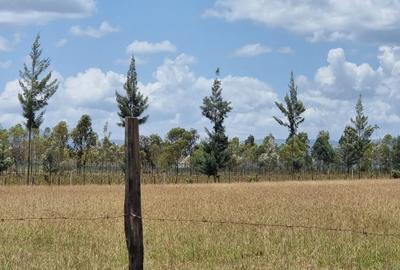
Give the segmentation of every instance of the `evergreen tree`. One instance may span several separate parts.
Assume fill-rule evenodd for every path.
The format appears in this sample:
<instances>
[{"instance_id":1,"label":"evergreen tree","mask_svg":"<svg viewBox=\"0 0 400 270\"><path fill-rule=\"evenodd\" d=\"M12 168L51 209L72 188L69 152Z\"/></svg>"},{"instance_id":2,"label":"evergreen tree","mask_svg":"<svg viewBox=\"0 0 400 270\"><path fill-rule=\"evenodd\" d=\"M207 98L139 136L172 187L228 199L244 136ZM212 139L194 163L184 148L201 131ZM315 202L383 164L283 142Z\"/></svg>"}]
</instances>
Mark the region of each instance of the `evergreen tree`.
<instances>
[{"instance_id":1,"label":"evergreen tree","mask_svg":"<svg viewBox=\"0 0 400 270\"><path fill-rule=\"evenodd\" d=\"M52 175L60 171L62 167L60 166L63 162L65 157L65 153L67 149L68 145L69 136L67 123L65 121L61 121L55 126L54 126L47 140L47 148L44 152L42 159L42 166L44 171L48 173L48 181L51 185L52 181Z\"/></svg>"},{"instance_id":2,"label":"evergreen tree","mask_svg":"<svg viewBox=\"0 0 400 270\"><path fill-rule=\"evenodd\" d=\"M244 143L247 145L252 146L256 145L255 144L255 139L253 135L249 135L245 141Z\"/></svg>"},{"instance_id":3,"label":"evergreen tree","mask_svg":"<svg viewBox=\"0 0 400 270\"><path fill-rule=\"evenodd\" d=\"M225 134L225 128L223 124L227 115L232 109L229 102L222 99L222 92L221 81L219 78L219 68L216 72L216 77L213 83L211 96L203 98L203 105L200 107L202 111L202 115L209 119L213 125L213 129L211 130L205 129L209 139L203 144L204 154L204 161L201 167L203 173L209 176L213 176L215 181L219 180L218 171L225 168L229 160L229 156L228 145L229 145L228 138Z\"/></svg>"},{"instance_id":4,"label":"evergreen tree","mask_svg":"<svg viewBox=\"0 0 400 270\"><path fill-rule=\"evenodd\" d=\"M9 140L11 149L11 153L15 169L16 174L19 175L19 166L23 163L24 159L24 143L26 140L26 133L22 125L21 124L17 124L9 129Z\"/></svg>"},{"instance_id":5,"label":"evergreen tree","mask_svg":"<svg viewBox=\"0 0 400 270\"><path fill-rule=\"evenodd\" d=\"M293 72L291 72L291 76L289 86L289 94L286 95L284 99L286 104L275 102L276 105L283 115L287 120L286 122L283 120L275 116L273 117L278 123L280 125L288 128L289 132L289 138L290 138L297 134L298 127L304 121L304 117L300 115L305 112L305 108L303 103L297 98L298 88L295 82Z\"/></svg>"},{"instance_id":6,"label":"evergreen tree","mask_svg":"<svg viewBox=\"0 0 400 270\"><path fill-rule=\"evenodd\" d=\"M319 169L325 169L334 161L334 157L335 153L333 148L329 142L330 137L329 136L329 132L325 131L320 131L314 144L312 148L312 156L316 162Z\"/></svg>"},{"instance_id":7,"label":"evergreen tree","mask_svg":"<svg viewBox=\"0 0 400 270\"><path fill-rule=\"evenodd\" d=\"M73 152L76 157L77 168L80 172L83 169L84 178L85 176L85 169L86 165L89 155L91 149L96 146L97 136L92 127L92 122L90 116L84 114L79 121L75 129L72 131L71 136L73 144Z\"/></svg>"},{"instance_id":8,"label":"evergreen tree","mask_svg":"<svg viewBox=\"0 0 400 270\"><path fill-rule=\"evenodd\" d=\"M45 180L49 183L47 184L52 184L52 175L58 172L60 168L60 163L58 157L58 153L56 148L54 145L50 145L52 146L48 147L42 157L42 165L43 171L48 174L46 175L45 176Z\"/></svg>"},{"instance_id":9,"label":"evergreen tree","mask_svg":"<svg viewBox=\"0 0 400 270\"><path fill-rule=\"evenodd\" d=\"M395 138L393 144L393 150L392 157L393 169L400 171L400 136L399 136Z\"/></svg>"},{"instance_id":10,"label":"evergreen tree","mask_svg":"<svg viewBox=\"0 0 400 270\"><path fill-rule=\"evenodd\" d=\"M358 167L359 173L359 177L361 177L362 160L366 151L371 145L371 137L374 131L379 127L375 126L368 125L368 117L364 115L364 110L362 102L362 96L360 95L357 102L356 107L356 117L351 119L353 125L352 129L353 128L356 134L356 138L354 152L355 157Z\"/></svg>"},{"instance_id":11,"label":"evergreen tree","mask_svg":"<svg viewBox=\"0 0 400 270\"><path fill-rule=\"evenodd\" d=\"M286 167L293 173L299 171L307 165L308 155L308 138L303 134L298 134L300 135L295 135L289 138L288 139L285 144L281 146L280 152L280 156L282 160L286 163Z\"/></svg>"},{"instance_id":12,"label":"evergreen tree","mask_svg":"<svg viewBox=\"0 0 400 270\"><path fill-rule=\"evenodd\" d=\"M242 145L240 145L242 166L243 169L251 170L252 169L257 169L257 162L258 158L257 145L255 144L255 140L253 135L249 135Z\"/></svg>"},{"instance_id":13,"label":"evergreen tree","mask_svg":"<svg viewBox=\"0 0 400 270\"><path fill-rule=\"evenodd\" d=\"M33 129L39 129L40 125L42 124L45 111L43 109L48 103L48 101L54 94L58 88L58 83L57 79L52 80L52 71L44 75L42 74L46 71L50 64L50 59L48 58L41 59L42 52L40 45L40 36L37 35L33 43L30 55L30 67L25 63L21 72L20 70L20 77L19 84L22 89L22 93L18 94L18 97L22 107L23 112L23 116L26 120L25 124L28 131L28 161L27 184L30 182L30 175L32 172L32 148L31 150L32 132Z\"/></svg>"},{"instance_id":14,"label":"evergreen tree","mask_svg":"<svg viewBox=\"0 0 400 270\"><path fill-rule=\"evenodd\" d=\"M144 124L147 120L149 116L148 115L141 117L143 113L148 107L148 97L145 97L139 90L137 84L137 76L135 64L135 59L132 55L130 66L127 75L126 81L124 85L125 95L120 94L116 90L116 99L118 106L119 110L118 114L120 118L120 123L117 124L122 127L126 126L125 125L125 117L139 117L139 124Z\"/></svg>"},{"instance_id":15,"label":"evergreen tree","mask_svg":"<svg viewBox=\"0 0 400 270\"><path fill-rule=\"evenodd\" d=\"M12 161L9 143L8 142L8 133L6 129L2 129L0 126L0 174L4 171L5 171L12 165Z\"/></svg>"},{"instance_id":16,"label":"evergreen tree","mask_svg":"<svg viewBox=\"0 0 400 270\"><path fill-rule=\"evenodd\" d=\"M339 153L341 160L342 164L345 166L347 173L349 173L351 168L357 163L357 155L355 150L356 148L357 138L357 134L354 128L347 126L344 131L339 141Z\"/></svg>"},{"instance_id":17,"label":"evergreen tree","mask_svg":"<svg viewBox=\"0 0 400 270\"><path fill-rule=\"evenodd\" d=\"M393 137L389 134L386 134L380 143L379 149L380 157L380 167L386 172L390 172L392 168L392 167L393 145L394 141Z\"/></svg>"}]
</instances>

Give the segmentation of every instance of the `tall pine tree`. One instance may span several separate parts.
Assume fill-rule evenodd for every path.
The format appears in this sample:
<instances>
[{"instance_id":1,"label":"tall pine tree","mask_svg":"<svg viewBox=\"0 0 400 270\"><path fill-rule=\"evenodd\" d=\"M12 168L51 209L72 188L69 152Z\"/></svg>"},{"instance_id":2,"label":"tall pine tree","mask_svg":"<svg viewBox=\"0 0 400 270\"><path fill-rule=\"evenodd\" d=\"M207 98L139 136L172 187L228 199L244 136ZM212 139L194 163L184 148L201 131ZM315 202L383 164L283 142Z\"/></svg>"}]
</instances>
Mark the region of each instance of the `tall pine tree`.
<instances>
[{"instance_id":1,"label":"tall pine tree","mask_svg":"<svg viewBox=\"0 0 400 270\"><path fill-rule=\"evenodd\" d=\"M37 35L34 41L29 55L30 61L29 66L25 63L21 72L20 70L20 77L19 84L23 92L17 95L22 106L23 116L26 120L25 124L28 131L28 160L27 183L28 185L30 182L30 175L32 172L32 149L31 145L32 137L32 129L39 129L40 125L42 124L45 111L43 110L47 105L49 100L54 94L58 88L58 83L57 79L52 80L52 72L42 75L50 65L50 59L48 58L41 59L42 51L40 47L40 35Z\"/></svg>"},{"instance_id":2,"label":"tall pine tree","mask_svg":"<svg viewBox=\"0 0 400 270\"><path fill-rule=\"evenodd\" d=\"M222 169L225 168L229 160L228 144L229 146L228 138L225 134L225 128L223 124L228 113L232 110L231 103L223 100L222 93L221 81L219 78L219 69L216 70L216 77L213 83L211 96L203 98L203 105L200 107L202 111L202 115L209 119L213 125L213 127L211 131L206 128L206 132L208 136L207 141L203 143L204 157L201 165L201 169L203 173L209 176L213 176L215 181L219 180L219 176L218 172Z\"/></svg>"},{"instance_id":3,"label":"tall pine tree","mask_svg":"<svg viewBox=\"0 0 400 270\"><path fill-rule=\"evenodd\" d=\"M144 124L147 120L149 116L148 115L141 117L143 113L148 107L148 97L145 97L139 90L137 84L137 76L135 64L135 59L132 55L130 66L127 75L126 81L124 85L125 95L120 94L116 90L116 99L118 106L119 110L118 114L120 118L120 123L117 124L122 127L126 126L125 125L125 117L139 117L139 124Z\"/></svg>"},{"instance_id":4,"label":"tall pine tree","mask_svg":"<svg viewBox=\"0 0 400 270\"><path fill-rule=\"evenodd\" d=\"M287 122L275 116L273 117L278 123L280 125L288 128L289 132L289 136L288 139L292 137L297 134L298 127L304 121L304 117L300 115L306 111L304 105L297 97L298 88L295 82L293 72L291 72L291 76L289 86L289 94L286 94L285 99L285 104L277 102L274 102L283 115L287 120Z\"/></svg>"},{"instance_id":5,"label":"tall pine tree","mask_svg":"<svg viewBox=\"0 0 400 270\"><path fill-rule=\"evenodd\" d=\"M352 168L357 162L357 155L355 150L356 148L357 138L357 134L354 128L347 126L344 130L342 135L339 141L339 150L338 148L340 158L342 163L346 169L346 172L349 173Z\"/></svg>"},{"instance_id":6,"label":"tall pine tree","mask_svg":"<svg viewBox=\"0 0 400 270\"><path fill-rule=\"evenodd\" d=\"M372 126L368 124L368 117L364 115L364 110L362 102L362 96L360 95L357 102L356 107L356 117L351 119L353 125L352 127L356 133L357 136L354 150L359 172L359 177L361 177L361 166L363 157L365 152L371 143L371 137L373 133L379 126Z\"/></svg>"}]
</instances>

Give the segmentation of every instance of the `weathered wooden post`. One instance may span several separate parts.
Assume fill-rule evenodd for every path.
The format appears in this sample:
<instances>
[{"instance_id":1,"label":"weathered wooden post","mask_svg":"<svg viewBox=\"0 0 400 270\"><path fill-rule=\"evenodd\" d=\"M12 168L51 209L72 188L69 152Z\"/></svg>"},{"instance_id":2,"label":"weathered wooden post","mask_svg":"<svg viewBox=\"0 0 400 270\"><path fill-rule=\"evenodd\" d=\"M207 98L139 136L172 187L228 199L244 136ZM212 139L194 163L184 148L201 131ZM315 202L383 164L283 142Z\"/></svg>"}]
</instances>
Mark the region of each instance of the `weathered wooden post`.
<instances>
[{"instance_id":1,"label":"weathered wooden post","mask_svg":"<svg viewBox=\"0 0 400 270\"><path fill-rule=\"evenodd\" d=\"M137 118L127 117L125 120L125 187L124 220L126 241L129 258L129 270L142 270L143 268L144 255L143 240L143 234L141 212L141 199L140 176L139 144L139 126Z\"/></svg>"}]
</instances>

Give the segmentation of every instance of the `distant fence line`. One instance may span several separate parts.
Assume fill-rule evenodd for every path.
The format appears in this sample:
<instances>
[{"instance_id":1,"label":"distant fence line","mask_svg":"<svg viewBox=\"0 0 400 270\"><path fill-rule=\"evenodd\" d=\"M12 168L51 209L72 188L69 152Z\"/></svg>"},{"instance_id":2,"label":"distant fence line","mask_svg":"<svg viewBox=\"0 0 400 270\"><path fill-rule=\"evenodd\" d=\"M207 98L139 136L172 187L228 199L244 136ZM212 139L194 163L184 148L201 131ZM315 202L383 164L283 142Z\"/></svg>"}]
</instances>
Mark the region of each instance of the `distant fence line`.
<instances>
[{"instance_id":1,"label":"distant fence line","mask_svg":"<svg viewBox=\"0 0 400 270\"><path fill-rule=\"evenodd\" d=\"M227 169L221 172L220 182L248 182L271 181L298 180L322 180L370 178L368 179L375 179L390 178L391 176L389 172L371 171L362 172L360 176L358 172L332 171L324 172L316 170L305 170L294 173L289 172L286 170L268 170L264 168L235 168L231 169ZM73 164L64 165L58 172L51 175L45 173L41 167L37 163L33 168L33 176L36 184L74 185L75 184L124 184L124 173L119 163L105 163L103 164L88 164L84 170L77 170ZM149 184L199 183L213 182L213 179L203 175L200 171L193 168L176 168L172 167L167 169L144 167L142 169L142 183ZM24 166L17 173L13 168L0 174L0 184L6 185L11 184L25 184L26 171Z\"/></svg>"}]
</instances>

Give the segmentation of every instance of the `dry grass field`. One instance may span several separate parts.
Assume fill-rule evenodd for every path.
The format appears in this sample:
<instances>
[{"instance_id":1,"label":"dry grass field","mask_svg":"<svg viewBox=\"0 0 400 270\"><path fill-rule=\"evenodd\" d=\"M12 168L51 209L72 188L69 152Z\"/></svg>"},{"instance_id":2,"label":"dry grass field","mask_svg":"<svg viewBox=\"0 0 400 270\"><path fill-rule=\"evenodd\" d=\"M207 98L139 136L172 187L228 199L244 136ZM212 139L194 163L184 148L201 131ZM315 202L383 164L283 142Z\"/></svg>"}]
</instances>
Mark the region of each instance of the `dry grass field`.
<instances>
[{"instance_id":1,"label":"dry grass field","mask_svg":"<svg viewBox=\"0 0 400 270\"><path fill-rule=\"evenodd\" d=\"M145 269L400 269L400 237L364 235L347 232L323 231L313 229L245 226L239 225L154 221L145 218L150 217L188 219L229 220L234 221L346 228L377 233L400 233L400 182L386 180L364 181L286 182L221 184L167 185L143 185L143 204L145 251ZM84 221L72 220L0 221L0 269L126 269L127 261L122 218L115 219ZM12 187L0 187L0 218L25 217L56 217L61 216L76 217L113 216L122 214L124 186L72 186L50 187L44 186L30 187L16 186Z\"/></svg>"}]
</instances>

